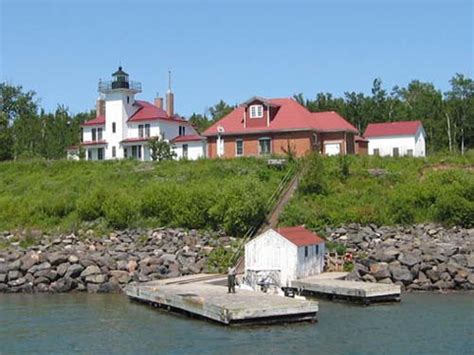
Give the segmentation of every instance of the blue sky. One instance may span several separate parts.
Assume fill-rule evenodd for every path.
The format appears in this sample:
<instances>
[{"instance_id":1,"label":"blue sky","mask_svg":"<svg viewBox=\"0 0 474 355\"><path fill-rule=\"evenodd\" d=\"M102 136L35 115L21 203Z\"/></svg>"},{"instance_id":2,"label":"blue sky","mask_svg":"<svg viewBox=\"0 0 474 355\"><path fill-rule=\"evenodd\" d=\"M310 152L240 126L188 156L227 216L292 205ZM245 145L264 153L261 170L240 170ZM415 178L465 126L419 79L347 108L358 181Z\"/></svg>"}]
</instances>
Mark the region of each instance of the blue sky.
<instances>
[{"instance_id":1,"label":"blue sky","mask_svg":"<svg viewBox=\"0 0 474 355\"><path fill-rule=\"evenodd\" d=\"M289 97L302 91L309 98L322 91L341 95L346 91L361 91L369 94L374 77L380 77L389 89L395 84L406 85L412 78L432 82L444 91L449 87L448 80L457 72L472 76L474 63L473 48L473 2L469 0L427 1L198 1L58 1L0 0L1 24L0 79L36 91L45 110L54 110L57 104L65 104L73 113L94 108L99 78L108 79L120 62L133 79L143 83L142 99L152 100L157 92L165 93L168 69L172 69L176 111L182 114L201 113L221 99L233 104L241 102L254 95L270 97Z\"/></svg>"}]
</instances>

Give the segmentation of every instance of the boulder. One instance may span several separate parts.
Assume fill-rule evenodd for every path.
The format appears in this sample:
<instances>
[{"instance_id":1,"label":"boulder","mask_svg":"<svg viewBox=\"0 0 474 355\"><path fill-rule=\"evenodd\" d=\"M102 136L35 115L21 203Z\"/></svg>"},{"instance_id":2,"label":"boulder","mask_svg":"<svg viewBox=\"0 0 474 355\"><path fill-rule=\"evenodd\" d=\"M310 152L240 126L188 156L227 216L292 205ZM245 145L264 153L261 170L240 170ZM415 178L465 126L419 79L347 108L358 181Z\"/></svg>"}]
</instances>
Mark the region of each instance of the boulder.
<instances>
[{"instance_id":1,"label":"boulder","mask_svg":"<svg viewBox=\"0 0 474 355\"><path fill-rule=\"evenodd\" d=\"M392 279L388 277L377 281L378 283L385 284L393 284L392 280L390 280Z\"/></svg>"},{"instance_id":2,"label":"boulder","mask_svg":"<svg viewBox=\"0 0 474 355\"><path fill-rule=\"evenodd\" d=\"M16 260L12 262L8 265L8 270L20 270L21 265L21 261L19 260L20 259Z\"/></svg>"},{"instance_id":3,"label":"boulder","mask_svg":"<svg viewBox=\"0 0 474 355\"><path fill-rule=\"evenodd\" d=\"M93 274L85 277L85 281L88 283L92 283L99 284L103 283L107 281L107 276L103 274Z\"/></svg>"},{"instance_id":4,"label":"boulder","mask_svg":"<svg viewBox=\"0 0 474 355\"><path fill-rule=\"evenodd\" d=\"M391 274L387 263L383 262L381 263L376 263L371 265L370 268L370 272L375 279L379 280L383 279L388 278L392 275Z\"/></svg>"},{"instance_id":5,"label":"boulder","mask_svg":"<svg viewBox=\"0 0 474 355\"><path fill-rule=\"evenodd\" d=\"M67 292L71 290L73 286L73 281L69 278L65 277L58 280L50 284L50 290L53 292L63 293Z\"/></svg>"},{"instance_id":6,"label":"boulder","mask_svg":"<svg viewBox=\"0 0 474 355\"><path fill-rule=\"evenodd\" d=\"M14 279L8 282L8 285L12 287L17 287L24 284L26 281L27 280L23 277L19 277L21 278Z\"/></svg>"},{"instance_id":7,"label":"boulder","mask_svg":"<svg viewBox=\"0 0 474 355\"><path fill-rule=\"evenodd\" d=\"M35 265L28 270L28 272L34 274L38 271L50 269L51 268L51 264L48 262L43 262L43 263Z\"/></svg>"},{"instance_id":8,"label":"boulder","mask_svg":"<svg viewBox=\"0 0 474 355\"><path fill-rule=\"evenodd\" d=\"M378 259L382 262L386 262L388 263L393 261L397 259L397 257L400 253L400 252L397 248L391 247L385 249L384 248L378 256Z\"/></svg>"},{"instance_id":9,"label":"boulder","mask_svg":"<svg viewBox=\"0 0 474 355\"><path fill-rule=\"evenodd\" d=\"M36 277L46 277L51 281L55 281L57 278L57 273L55 270L49 269L45 269L47 270L42 270L38 271L33 275Z\"/></svg>"},{"instance_id":10,"label":"boulder","mask_svg":"<svg viewBox=\"0 0 474 355\"><path fill-rule=\"evenodd\" d=\"M440 272L436 270L432 269L430 269L426 271L426 276L434 283L438 281L439 281L440 277Z\"/></svg>"},{"instance_id":11,"label":"boulder","mask_svg":"<svg viewBox=\"0 0 474 355\"><path fill-rule=\"evenodd\" d=\"M78 264L73 264L69 266L65 275L66 277L73 278L79 277L84 269L84 268L82 265Z\"/></svg>"},{"instance_id":12,"label":"boulder","mask_svg":"<svg viewBox=\"0 0 474 355\"><path fill-rule=\"evenodd\" d=\"M370 275L372 274L367 274L362 277L363 282L364 281L369 282L375 282L377 281L374 276Z\"/></svg>"},{"instance_id":13,"label":"boulder","mask_svg":"<svg viewBox=\"0 0 474 355\"><path fill-rule=\"evenodd\" d=\"M20 259L21 263L21 268L19 268L23 271L26 271L32 267L39 262L39 254L33 251L31 252L29 252L26 254Z\"/></svg>"},{"instance_id":14,"label":"boulder","mask_svg":"<svg viewBox=\"0 0 474 355\"><path fill-rule=\"evenodd\" d=\"M5 274L9 272L7 271L11 270L9 268L9 264L3 262L1 263L0 264L0 273Z\"/></svg>"},{"instance_id":15,"label":"boulder","mask_svg":"<svg viewBox=\"0 0 474 355\"><path fill-rule=\"evenodd\" d=\"M66 273L70 265L70 263L68 262L64 263L63 263L58 266L57 266L56 270L59 276L59 277L63 277Z\"/></svg>"},{"instance_id":16,"label":"boulder","mask_svg":"<svg viewBox=\"0 0 474 355\"><path fill-rule=\"evenodd\" d=\"M136 271L138 266L137 262L134 260L130 260L127 264L127 269L129 273L132 273Z\"/></svg>"},{"instance_id":17,"label":"boulder","mask_svg":"<svg viewBox=\"0 0 474 355\"><path fill-rule=\"evenodd\" d=\"M97 293L99 290L100 286L99 284L89 283L87 285L87 292L90 293Z\"/></svg>"},{"instance_id":18,"label":"boulder","mask_svg":"<svg viewBox=\"0 0 474 355\"><path fill-rule=\"evenodd\" d=\"M44 283L38 283L34 288L35 291L39 293L43 293L48 292L50 291L49 286L48 284Z\"/></svg>"},{"instance_id":19,"label":"boulder","mask_svg":"<svg viewBox=\"0 0 474 355\"><path fill-rule=\"evenodd\" d=\"M43 283L44 284L49 284L50 282L51 281L47 278L43 276L39 277L38 277L34 279L33 284L36 285Z\"/></svg>"},{"instance_id":20,"label":"boulder","mask_svg":"<svg viewBox=\"0 0 474 355\"><path fill-rule=\"evenodd\" d=\"M84 278L85 278L92 275L100 274L101 272L101 270L95 265L91 265L87 267L86 268L86 269L81 272L80 276Z\"/></svg>"},{"instance_id":21,"label":"boulder","mask_svg":"<svg viewBox=\"0 0 474 355\"><path fill-rule=\"evenodd\" d=\"M71 255L68 257L68 261L72 264L76 263L80 260L79 259L76 255Z\"/></svg>"},{"instance_id":22,"label":"boulder","mask_svg":"<svg viewBox=\"0 0 474 355\"><path fill-rule=\"evenodd\" d=\"M111 278L115 278L120 284L126 284L130 282L131 278L128 272L121 270L113 270L109 272L109 276L110 274Z\"/></svg>"},{"instance_id":23,"label":"boulder","mask_svg":"<svg viewBox=\"0 0 474 355\"><path fill-rule=\"evenodd\" d=\"M68 261L68 257L66 254L59 252L53 252L55 253L50 253L48 256L48 260L53 266L58 265L64 263Z\"/></svg>"},{"instance_id":24,"label":"boulder","mask_svg":"<svg viewBox=\"0 0 474 355\"><path fill-rule=\"evenodd\" d=\"M0 274L0 283L5 283L7 279L7 274Z\"/></svg>"},{"instance_id":25,"label":"boulder","mask_svg":"<svg viewBox=\"0 0 474 355\"><path fill-rule=\"evenodd\" d=\"M409 269L403 266L399 266L401 267L391 267L390 269L392 276L394 280L399 281L406 285L407 284L411 283L413 280L413 276Z\"/></svg>"},{"instance_id":26,"label":"boulder","mask_svg":"<svg viewBox=\"0 0 474 355\"><path fill-rule=\"evenodd\" d=\"M466 256L466 263L468 268L473 268L474 270L474 255L472 252L471 254Z\"/></svg>"},{"instance_id":27,"label":"boulder","mask_svg":"<svg viewBox=\"0 0 474 355\"><path fill-rule=\"evenodd\" d=\"M400 263L409 267L411 267L419 263L421 263L421 257L416 255L412 253L406 252L402 252L398 257L398 261L399 259Z\"/></svg>"},{"instance_id":28,"label":"boulder","mask_svg":"<svg viewBox=\"0 0 474 355\"><path fill-rule=\"evenodd\" d=\"M10 281L18 279L22 277L22 273L18 270L12 270L8 272L8 280L10 280Z\"/></svg>"}]
</instances>

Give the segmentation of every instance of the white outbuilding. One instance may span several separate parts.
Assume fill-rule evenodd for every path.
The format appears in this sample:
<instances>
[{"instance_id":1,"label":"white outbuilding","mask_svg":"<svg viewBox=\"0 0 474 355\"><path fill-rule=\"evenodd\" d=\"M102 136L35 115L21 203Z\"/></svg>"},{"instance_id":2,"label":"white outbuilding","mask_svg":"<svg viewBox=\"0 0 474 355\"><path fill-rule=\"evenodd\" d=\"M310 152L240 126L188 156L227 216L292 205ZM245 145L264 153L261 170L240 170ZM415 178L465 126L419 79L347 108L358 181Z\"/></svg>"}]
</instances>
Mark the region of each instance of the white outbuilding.
<instances>
[{"instance_id":1,"label":"white outbuilding","mask_svg":"<svg viewBox=\"0 0 474 355\"><path fill-rule=\"evenodd\" d=\"M425 140L426 142L426 134L421 121L407 121L376 123L372 123L367 126L364 136L368 141L368 155L393 156L405 156L424 157L426 154Z\"/></svg>"},{"instance_id":2,"label":"white outbuilding","mask_svg":"<svg viewBox=\"0 0 474 355\"><path fill-rule=\"evenodd\" d=\"M282 287L289 286L292 280L301 278L321 273L324 267L325 241L320 237L307 229L303 226L290 227L270 229L248 242L245 246L245 278L250 286L254 287L265 279L269 279L269 283Z\"/></svg>"}]
</instances>

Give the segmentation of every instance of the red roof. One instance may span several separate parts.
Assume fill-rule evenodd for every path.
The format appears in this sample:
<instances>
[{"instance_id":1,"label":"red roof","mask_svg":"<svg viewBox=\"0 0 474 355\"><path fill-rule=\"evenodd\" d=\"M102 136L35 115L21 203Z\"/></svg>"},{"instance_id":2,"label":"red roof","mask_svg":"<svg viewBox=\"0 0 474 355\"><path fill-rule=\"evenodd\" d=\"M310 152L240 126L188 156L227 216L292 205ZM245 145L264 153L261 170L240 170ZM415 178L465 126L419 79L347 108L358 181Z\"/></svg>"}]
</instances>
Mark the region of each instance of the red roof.
<instances>
[{"instance_id":1,"label":"red roof","mask_svg":"<svg viewBox=\"0 0 474 355\"><path fill-rule=\"evenodd\" d=\"M103 145L108 143L104 140L99 140L101 141L86 141L81 143L82 146L97 145Z\"/></svg>"},{"instance_id":2,"label":"red roof","mask_svg":"<svg viewBox=\"0 0 474 355\"><path fill-rule=\"evenodd\" d=\"M204 132L203 136L210 136L217 135L219 126L223 127L224 131L223 134L240 134L264 132L278 131L282 132L296 130L312 130L324 132L339 131L349 131L357 133L357 129L353 126L337 113L332 111L328 112L324 112L312 113L292 98L279 98L277 99L265 99L265 101L278 108L271 121L269 127L244 127L243 121L245 106L239 106L223 118L214 124Z\"/></svg>"},{"instance_id":3,"label":"red roof","mask_svg":"<svg viewBox=\"0 0 474 355\"><path fill-rule=\"evenodd\" d=\"M199 135L185 135L183 136L178 136L172 139L171 141L174 143L181 142L200 141L204 139L205 138Z\"/></svg>"},{"instance_id":4,"label":"red roof","mask_svg":"<svg viewBox=\"0 0 474 355\"><path fill-rule=\"evenodd\" d=\"M325 240L304 227L305 226L297 226L295 227L287 227L277 228L276 231L278 233L291 242L299 247L301 246L305 246L325 243Z\"/></svg>"},{"instance_id":5,"label":"red roof","mask_svg":"<svg viewBox=\"0 0 474 355\"><path fill-rule=\"evenodd\" d=\"M171 117L169 116L166 111L148 102L140 100L136 100L134 105L138 107L137 111L128 119L128 122L153 121L151 120L164 120L177 122L184 123L188 123L186 120L176 115Z\"/></svg>"},{"instance_id":6,"label":"red roof","mask_svg":"<svg viewBox=\"0 0 474 355\"><path fill-rule=\"evenodd\" d=\"M420 127L422 127L422 122L418 120L414 121L400 121L396 122L376 123L372 123L368 125L363 136L368 137L386 136L403 135L415 135Z\"/></svg>"},{"instance_id":7,"label":"red roof","mask_svg":"<svg viewBox=\"0 0 474 355\"><path fill-rule=\"evenodd\" d=\"M82 126L92 126L101 125L105 125L105 116L103 115L101 115L91 120L85 122L80 125Z\"/></svg>"},{"instance_id":8,"label":"red roof","mask_svg":"<svg viewBox=\"0 0 474 355\"><path fill-rule=\"evenodd\" d=\"M127 143L140 142L144 142L148 141L151 137L143 137L141 138L128 138L121 141L121 143Z\"/></svg>"}]
</instances>

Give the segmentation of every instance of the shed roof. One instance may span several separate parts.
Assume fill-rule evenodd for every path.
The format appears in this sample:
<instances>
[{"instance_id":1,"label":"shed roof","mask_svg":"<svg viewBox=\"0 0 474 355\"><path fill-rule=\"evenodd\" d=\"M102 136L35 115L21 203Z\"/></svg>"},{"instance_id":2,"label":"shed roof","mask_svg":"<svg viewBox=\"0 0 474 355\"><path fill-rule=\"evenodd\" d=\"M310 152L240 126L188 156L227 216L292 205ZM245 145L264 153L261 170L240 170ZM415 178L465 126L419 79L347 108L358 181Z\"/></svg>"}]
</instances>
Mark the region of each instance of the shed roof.
<instances>
[{"instance_id":1,"label":"shed roof","mask_svg":"<svg viewBox=\"0 0 474 355\"><path fill-rule=\"evenodd\" d=\"M307 229L303 226L296 226L294 227L287 227L277 228L276 232L294 244L298 247L325 243L325 240L311 231Z\"/></svg>"}]
</instances>

